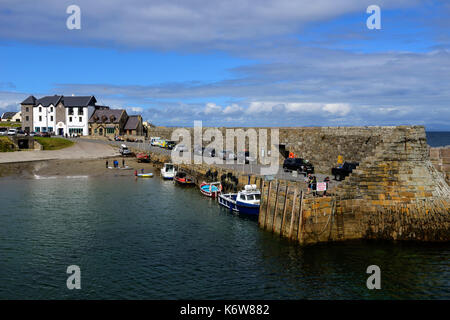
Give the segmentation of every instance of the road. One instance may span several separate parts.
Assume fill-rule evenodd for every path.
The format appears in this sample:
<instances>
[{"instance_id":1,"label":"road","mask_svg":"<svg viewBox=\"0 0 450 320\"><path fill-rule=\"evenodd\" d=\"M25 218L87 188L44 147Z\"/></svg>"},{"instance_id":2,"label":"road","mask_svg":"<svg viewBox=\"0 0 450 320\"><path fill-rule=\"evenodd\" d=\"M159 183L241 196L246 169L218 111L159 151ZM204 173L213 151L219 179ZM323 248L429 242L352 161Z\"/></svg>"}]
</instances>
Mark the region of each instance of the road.
<instances>
[{"instance_id":1,"label":"road","mask_svg":"<svg viewBox=\"0 0 450 320\"><path fill-rule=\"evenodd\" d=\"M114 148L104 143L102 144L94 143L90 140L72 139L76 142L73 146L59 150L31 150L11 152L4 152L0 153L0 163L26 162L31 161L48 160L77 159L95 159L115 156L119 155L118 151Z\"/></svg>"},{"instance_id":2,"label":"road","mask_svg":"<svg viewBox=\"0 0 450 320\"><path fill-rule=\"evenodd\" d=\"M115 146L119 148L122 143L131 148L132 148L159 154L165 154L170 156L172 151L158 147L152 146L147 142L143 143L127 142L115 141L93 140L88 140L97 143L101 145L108 144ZM215 166L227 168L246 174L260 174L263 166L259 164L254 165L246 164L240 164L236 163L234 164L215 164ZM288 172L284 172L280 165L278 168L278 173L274 175L275 178L284 180L293 181L304 181L305 177L303 174L299 174ZM325 177L330 177L329 190L341 182L333 180L333 177L329 174L315 173L318 182L324 181ZM74 139L74 141L78 141L81 139Z\"/></svg>"}]
</instances>

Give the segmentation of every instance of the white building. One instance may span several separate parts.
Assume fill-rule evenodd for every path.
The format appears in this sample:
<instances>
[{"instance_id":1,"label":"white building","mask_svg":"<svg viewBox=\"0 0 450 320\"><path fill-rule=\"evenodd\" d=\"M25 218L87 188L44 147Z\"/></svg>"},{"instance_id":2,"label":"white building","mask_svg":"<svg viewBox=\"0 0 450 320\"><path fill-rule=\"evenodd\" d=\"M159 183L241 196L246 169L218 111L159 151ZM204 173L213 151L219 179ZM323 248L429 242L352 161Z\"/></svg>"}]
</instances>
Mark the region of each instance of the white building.
<instances>
[{"instance_id":1,"label":"white building","mask_svg":"<svg viewBox=\"0 0 450 320\"><path fill-rule=\"evenodd\" d=\"M29 132L33 131L38 132L55 132L56 135L71 135L75 134L82 135L89 135L89 127L88 120L93 113L96 107L95 103L97 102L94 96L63 96L55 95L53 96L45 96L40 99L30 96L21 103L22 107L22 129Z\"/></svg>"}]
</instances>

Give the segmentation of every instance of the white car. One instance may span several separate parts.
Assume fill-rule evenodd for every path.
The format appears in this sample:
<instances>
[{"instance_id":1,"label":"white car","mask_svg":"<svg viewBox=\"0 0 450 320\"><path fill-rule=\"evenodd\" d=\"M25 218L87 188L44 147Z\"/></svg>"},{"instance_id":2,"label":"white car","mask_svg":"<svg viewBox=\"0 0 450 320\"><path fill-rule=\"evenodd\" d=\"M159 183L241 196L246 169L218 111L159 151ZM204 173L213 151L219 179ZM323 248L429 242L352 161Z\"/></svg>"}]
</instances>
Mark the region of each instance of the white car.
<instances>
[{"instance_id":1,"label":"white car","mask_svg":"<svg viewBox=\"0 0 450 320\"><path fill-rule=\"evenodd\" d=\"M17 134L17 129L12 128L14 129L9 129L8 131L8 135L12 135L10 136L15 135Z\"/></svg>"},{"instance_id":2,"label":"white car","mask_svg":"<svg viewBox=\"0 0 450 320\"><path fill-rule=\"evenodd\" d=\"M189 151L187 147L183 144L179 144L175 146L174 151L177 152L187 152Z\"/></svg>"},{"instance_id":3,"label":"white car","mask_svg":"<svg viewBox=\"0 0 450 320\"><path fill-rule=\"evenodd\" d=\"M0 127L0 136L6 136L8 133L8 129L4 127Z\"/></svg>"},{"instance_id":4,"label":"white car","mask_svg":"<svg viewBox=\"0 0 450 320\"><path fill-rule=\"evenodd\" d=\"M161 138L159 137L151 137L150 142L151 146L159 146Z\"/></svg>"}]
</instances>

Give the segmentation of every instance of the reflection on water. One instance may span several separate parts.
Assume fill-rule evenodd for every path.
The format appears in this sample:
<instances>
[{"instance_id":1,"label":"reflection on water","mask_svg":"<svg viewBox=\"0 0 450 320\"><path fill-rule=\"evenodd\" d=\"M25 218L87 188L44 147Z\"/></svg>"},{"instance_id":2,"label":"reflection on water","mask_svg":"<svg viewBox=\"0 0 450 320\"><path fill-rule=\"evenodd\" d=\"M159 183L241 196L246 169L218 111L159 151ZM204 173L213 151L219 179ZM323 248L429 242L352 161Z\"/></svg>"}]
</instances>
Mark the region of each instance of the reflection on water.
<instances>
[{"instance_id":1,"label":"reflection on water","mask_svg":"<svg viewBox=\"0 0 450 320\"><path fill-rule=\"evenodd\" d=\"M212 200L205 198L194 188L183 188L157 178L152 179L112 178L49 179L0 181L0 201L2 205L0 216L0 298L50 299L59 298L114 299L330 299L450 299L449 272L450 247L445 244L390 243L364 242L318 245L304 248L259 229L256 221L231 214ZM366 289L366 267L373 264L380 265L382 290L374 291ZM73 264L81 266L81 290L67 290L66 285L66 267Z\"/></svg>"}]
</instances>

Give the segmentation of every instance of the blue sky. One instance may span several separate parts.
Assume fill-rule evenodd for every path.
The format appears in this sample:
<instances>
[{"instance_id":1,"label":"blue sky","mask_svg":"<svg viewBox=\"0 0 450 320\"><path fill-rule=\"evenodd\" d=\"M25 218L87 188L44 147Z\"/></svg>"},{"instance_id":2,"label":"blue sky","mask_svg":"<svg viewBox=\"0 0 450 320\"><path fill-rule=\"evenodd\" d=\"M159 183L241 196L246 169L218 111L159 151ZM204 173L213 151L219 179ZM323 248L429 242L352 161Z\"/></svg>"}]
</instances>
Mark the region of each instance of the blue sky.
<instances>
[{"instance_id":1,"label":"blue sky","mask_svg":"<svg viewBox=\"0 0 450 320\"><path fill-rule=\"evenodd\" d=\"M430 130L450 130L450 3L446 1L395 0L389 1L341 0L298 1L294 0L228 1L143 1L139 0L61 1L4 0L0 4L0 112L18 110L20 102L30 94L37 96L52 94L95 95L100 103L142 114L144 118L158 125L192 125L194 120L203 120L204 125L227 126L281 126L388 125L423 124ZM66 7L76 3L81 9L81 30L67 30L66 25ZM368 30L366 8L373 3L381 7L381 30Z\"/></svg>"}]
</instances>

